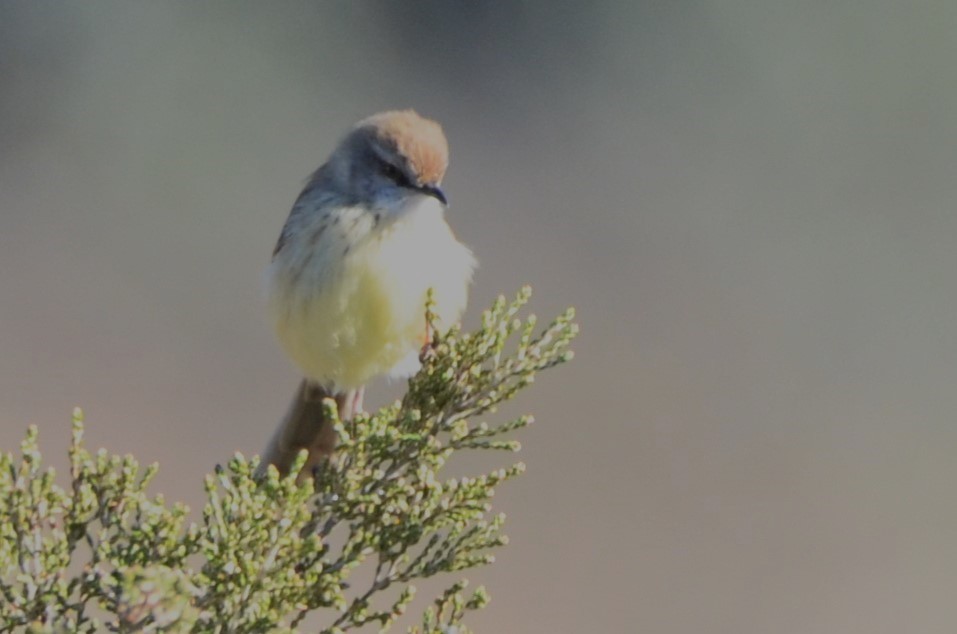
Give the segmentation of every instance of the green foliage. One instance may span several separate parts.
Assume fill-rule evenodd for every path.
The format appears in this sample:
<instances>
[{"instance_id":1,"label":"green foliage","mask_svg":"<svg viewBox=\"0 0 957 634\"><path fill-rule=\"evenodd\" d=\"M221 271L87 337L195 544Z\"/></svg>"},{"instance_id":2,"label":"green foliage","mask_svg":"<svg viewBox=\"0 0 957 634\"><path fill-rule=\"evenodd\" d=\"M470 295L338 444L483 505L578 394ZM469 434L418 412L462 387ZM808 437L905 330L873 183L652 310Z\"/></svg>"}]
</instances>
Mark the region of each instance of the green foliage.
<instances>
[{"instance_id":1,"label":"green foliage","mask_svg":"<svg viewBox=\"0 0 957 634\"><path fill-rule=\"evenodd\" d=\"M380 631L388 630L414 600L414 580L492 563L491 550L506 543L502 515L491 515L490 500L497 485L523 472L521 462L471 478L443 478L441 471L455 452L478 449L516 451L519 443L504 436L532 422L528 415L497 425L471 422L531 383L537 372L572 358L568 347L577 330L570 310L536 335L534 317L516 317L531 293L526 287L510 304L502 297L483 316L482 328L468 335L455 328L436 337L402 402L342 423L331 400L325 405L341 436L336 458L297 484L304 454L289 477L281 478L273 467L257 480L258 459L238 455L205 480L207 499L200 522L190 522L186 507L146 493L157 467L142 469L134 459L84 449L82 415L75 411L68 488L57 486L53 469L42 469L35 427L29 430L19 457L0 455L0 632L295 632L307 616L318 613L323 633L334 634L373 625ZM466 596L466 581L452 584L408 631L413 634L467 634L462 617L489 601L483 587Z\"/></svg>"}]
</instances>

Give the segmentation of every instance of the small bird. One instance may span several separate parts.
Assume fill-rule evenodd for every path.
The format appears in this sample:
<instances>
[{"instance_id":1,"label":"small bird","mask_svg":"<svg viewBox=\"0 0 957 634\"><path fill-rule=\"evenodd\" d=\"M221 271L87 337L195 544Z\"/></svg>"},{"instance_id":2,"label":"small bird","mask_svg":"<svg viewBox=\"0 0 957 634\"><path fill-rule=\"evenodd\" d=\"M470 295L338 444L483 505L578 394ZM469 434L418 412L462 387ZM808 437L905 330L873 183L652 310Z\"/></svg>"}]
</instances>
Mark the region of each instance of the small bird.
<instances>
[{"instance_id":1,"label":"small bird","mask_svg":"<svg viewBox=\"0 0 957 634\"><path fill-rule=\"evenodd\" d=\"M341 141L326 162L313 173L292 208L275 247L267 275L269 308L281 346L305 376L262 457L262 469L272 463L284 475L302 448L310 452L302 474L308 474L334 451L337 438L332 426L323 420L322 400L329 396L337 402L341 419L346 420L361 410L364 385L378 375L409 376L419 367L419 353L428 342L425 303L432 288L437 319L447 324L460 318L476 263L470 249L457 240L444 218L448 200L440 186L448 164L448 144L440 125L410 110L382 112L359 122Z\"/></svg>"}]
</instances>

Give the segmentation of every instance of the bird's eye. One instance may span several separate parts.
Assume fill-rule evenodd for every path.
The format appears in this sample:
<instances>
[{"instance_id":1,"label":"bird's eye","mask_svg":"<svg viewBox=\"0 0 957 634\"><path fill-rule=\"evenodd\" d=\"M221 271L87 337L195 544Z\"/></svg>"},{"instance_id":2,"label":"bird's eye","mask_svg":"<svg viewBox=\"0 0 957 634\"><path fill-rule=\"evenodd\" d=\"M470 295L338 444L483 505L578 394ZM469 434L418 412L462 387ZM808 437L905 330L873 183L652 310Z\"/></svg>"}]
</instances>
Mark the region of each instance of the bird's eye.
<instances>
[{"instance_id":1,"label":"bird's eye","mask_svg":"<svg viewBox=\"0 0 957 634\"><path fill-rule=\"evenodd\" d=\"M383 161L382 166L382 173L388 178L401 185L406 183L407 179L404 173L399 168L392 164Z\"/></svg>"}]
</instances>

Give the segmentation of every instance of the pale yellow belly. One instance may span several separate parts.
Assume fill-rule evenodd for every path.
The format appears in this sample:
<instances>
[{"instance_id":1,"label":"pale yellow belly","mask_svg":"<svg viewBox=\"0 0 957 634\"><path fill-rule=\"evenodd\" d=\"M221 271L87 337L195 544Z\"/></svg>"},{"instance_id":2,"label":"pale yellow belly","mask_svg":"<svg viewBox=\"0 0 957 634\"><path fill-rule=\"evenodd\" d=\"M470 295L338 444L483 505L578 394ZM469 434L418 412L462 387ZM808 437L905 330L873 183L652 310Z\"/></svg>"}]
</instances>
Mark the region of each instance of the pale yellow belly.
<instances>
[{"instance_id":1,"label":"pale yellow belly","mask_svg":"<svg viewBox=\"0 0 957 634\"><path fill-rule=\"evenodd\" d=\"M425 340L425 302L429 288L434 289L437 316L447 325L458 319L465 306L474 263L470 251L455 239L441 215L433 214L400 222L363 241L361 246L336 261L320 260L316 264L337 269L333 275L302 276L298 284L278 285L273 291L272 303L278 336L285 350L308 378L342 389L358 387L380 374L407 374L415 370L417 354Z\"/></svg>"}]
</instances>

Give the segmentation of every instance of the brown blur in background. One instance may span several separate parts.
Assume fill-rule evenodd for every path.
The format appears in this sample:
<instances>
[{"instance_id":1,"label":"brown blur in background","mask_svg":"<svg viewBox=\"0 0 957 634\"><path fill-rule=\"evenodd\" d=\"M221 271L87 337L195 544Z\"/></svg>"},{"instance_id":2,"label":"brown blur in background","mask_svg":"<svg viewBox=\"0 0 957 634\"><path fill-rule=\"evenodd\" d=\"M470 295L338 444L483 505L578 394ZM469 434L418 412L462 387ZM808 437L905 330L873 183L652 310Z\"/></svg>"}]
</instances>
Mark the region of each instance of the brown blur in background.
<instances>
[{"instance_id":1,"label":"brown blur in background","mask_svg":"<svg viewBox=\"0 0 957 634\"><path fill-rule=\"evenodd\" d=\"M25 0L0 4L0 449L15 449L28 423L39 424L45 454L62 466L72 406L86 409L89 444L162 464L155 490L200 507L202 475L236 451L259 452L298 382L264 318L261 275L286 214L304 179L354 121L380 110L411 106L443 123L451 144L449 222L481 259L466 325L498 294L534 285L533 310L545 318L574 303L582 325L575 363L544 375L509 412L534 411L539 422L521 437L529 474L499 491L512 542L493 567L468 576L489 586L494 602L471 622L478 632L829 633L952 632L957 624L957 75L957 3L880 0L796 3L757 0L648 2L68 3ZM396 386L375 386L371 406L393 397Z\"/></svg>"}]
</instances>

